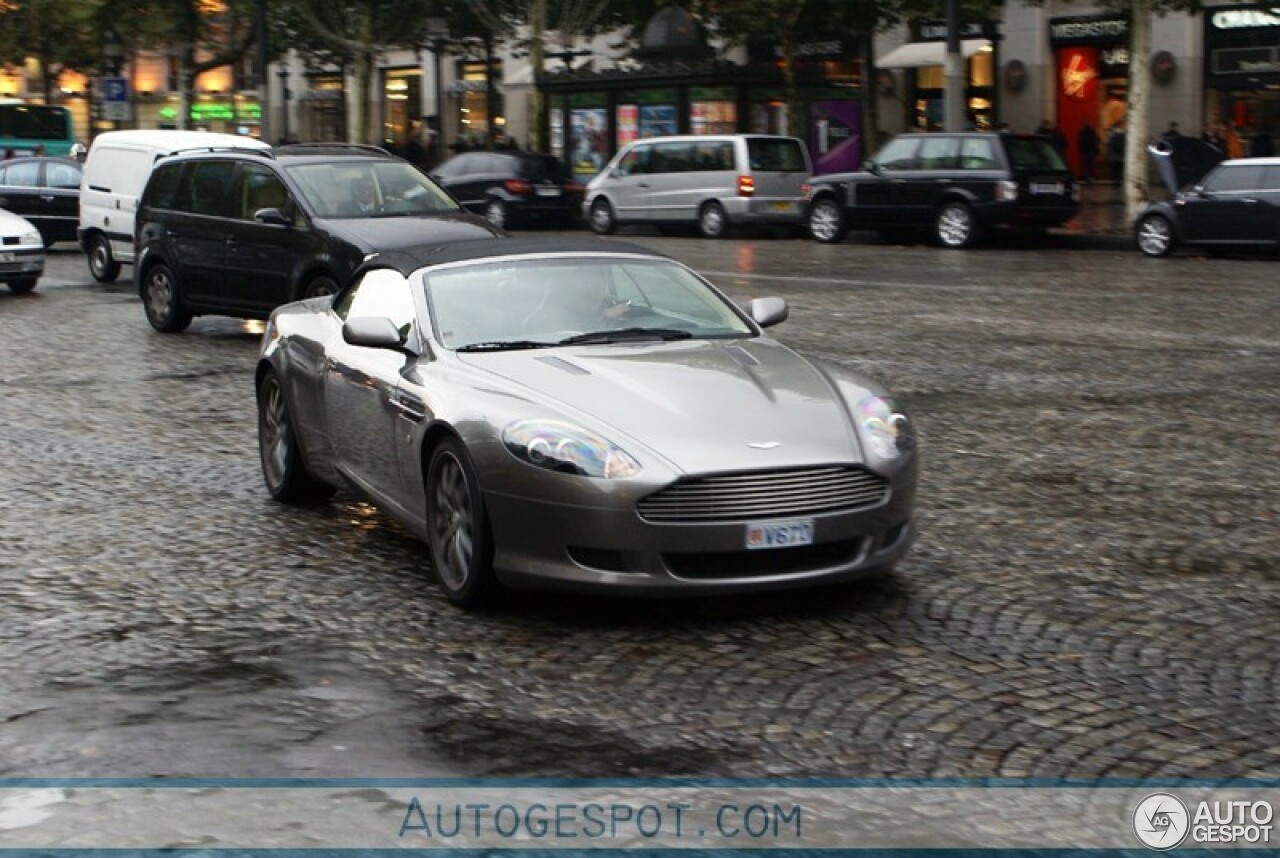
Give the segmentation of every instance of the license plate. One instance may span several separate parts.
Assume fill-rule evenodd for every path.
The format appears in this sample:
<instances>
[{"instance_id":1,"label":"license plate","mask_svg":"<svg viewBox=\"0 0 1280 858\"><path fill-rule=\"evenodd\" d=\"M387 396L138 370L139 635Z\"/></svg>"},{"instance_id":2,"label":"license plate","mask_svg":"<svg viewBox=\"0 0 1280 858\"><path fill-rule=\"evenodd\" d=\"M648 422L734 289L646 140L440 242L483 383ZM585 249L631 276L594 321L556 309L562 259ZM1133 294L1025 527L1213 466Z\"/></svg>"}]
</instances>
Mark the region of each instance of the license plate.
<instances>
[{"instance_id":1,"label":"license plate","mask_svg":"<svg viewBox=\"0 0 1280 858\"><path fill-rule=\"evenodd\" d=\"M776 201L771 203L772 208L777 211L789 211L793 208L791 202L781 201Z\"/></svg>"},{"instance_id":2,"label":"license plate","mask_svg":"<svg viewBox=\"0 0 1280 858\"><path fill-rule=\"evenodd\" d=\"M773 549L809 545L813 544L813 519L808 519L762 523L747 524L745 544L747 549Z\"/></svg>"},{"instance_id":3,"label":"license plate","mask_svg":"<svg viewBox=\"0 0 1280 858\"><path fill-rule=\"evenodd\" d=\"M16 258L14 253L10 252L0 252L0 262L7 263L15 261Z\"/></svg>"},{"instance_id":4,"label":"license plate","mask_svg":"<svg viewBox=\"0 0 1280 858\"><path fill-rule=\"evenodd\" d=\"M1063 192L1063 185L1060 183L1030 183L1030 190L1032 194L1054 194L1061 195Z\"/></svg>"},{"instance_id":5,"label":"license plate","mask_svg":"<svg viewBox=\"0 0 1280 858\"><path fill-rule=\"evenodd\" d=\"M561 189L557 187L536 187L535 192L538 196L549 197L559 197L562 193Z\"/></svg>"}]
</instances>

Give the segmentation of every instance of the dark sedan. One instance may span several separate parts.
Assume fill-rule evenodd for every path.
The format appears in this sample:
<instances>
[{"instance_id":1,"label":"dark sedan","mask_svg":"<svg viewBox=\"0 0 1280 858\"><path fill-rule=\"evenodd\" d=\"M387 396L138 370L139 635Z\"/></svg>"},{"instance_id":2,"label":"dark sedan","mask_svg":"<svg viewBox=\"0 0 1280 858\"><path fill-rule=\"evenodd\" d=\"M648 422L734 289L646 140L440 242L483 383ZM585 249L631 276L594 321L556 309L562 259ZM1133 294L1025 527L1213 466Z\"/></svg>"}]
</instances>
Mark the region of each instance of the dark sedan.
<instances>
[{"instance_id":1,"label":"dark sedan","mask_svg":"<svg viewBox=\"0 0 1280 858\"><path fill-rule=\"evenodd\" d=\"M495 226L505 229L519 224L564 226L578 218L583 198L584 186L574 180L567 166L553 156L519 151L463 152L431 171L431 177L453 195L466 210L485 216Z\"/></svg>"},{"instance_id":2,"label":"dark sedan","mask_svg":"<svg viewBox=\"0 0 1280 858\"><path fill-rule=\"evenodd\" d=\"M73 159L53 157L30 157L14 159L0 163L0 207L23 217L36 226L46 247L58 241L75 241L79 214L79 191L82 169L81 164Z\"/></svg>"},{"instance_id":3,"label":"dark sedan","mask_svg":"<svg viewBox=\"0 0 1280 858\"><path fill-rule=\"evenodd\" d=\"M1167 256L1180 245L1201 246L1212 252L1238 246L1275 247L1280 244L1280 157L1237 159L1222 162L1195 185L1185 190L1178 190L1176 156L1162 148L1153 148L1151 152L1163 181L1173 195L1171 199L1149 204L1137 218L1134 236L1141 251L1151 257Z\"/></svg>"}]
</instances>

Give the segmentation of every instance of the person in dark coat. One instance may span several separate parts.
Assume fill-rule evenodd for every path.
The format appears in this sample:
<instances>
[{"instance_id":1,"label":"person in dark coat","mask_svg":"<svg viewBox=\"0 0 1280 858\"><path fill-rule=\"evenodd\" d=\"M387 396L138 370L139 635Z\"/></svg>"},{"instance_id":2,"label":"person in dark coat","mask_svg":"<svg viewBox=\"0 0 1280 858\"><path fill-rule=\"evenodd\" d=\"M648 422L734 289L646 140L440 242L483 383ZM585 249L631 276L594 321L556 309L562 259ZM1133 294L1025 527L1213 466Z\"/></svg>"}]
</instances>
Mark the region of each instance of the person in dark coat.
<instances>
[{"instance_id":1,"label":"person in dark coat","mask_svg":"<svg viewBox=\"0 0 1280 858\"><path fill-rule=\"evenodd\" d=\"M1087 121L1082 125L1077 134L1077 148L1080 156L1082 171L1082 179L1088 184L1092 184L1094 177L1095 163L1100 147L1100 140L1097 133Z\"/></svg>"},{"instance_id":2,"label":"person in dark coat","mask_svg":"<svg viewBox=\"0 0 1280 858\"><path fill-rule=\"evenodd\" d=\"M1269 134L1265 131L1259 131L1252 139L1249 152L1251 157L1273 157L1276 153L1274 143Z\"/></svg>"}]
</instances>

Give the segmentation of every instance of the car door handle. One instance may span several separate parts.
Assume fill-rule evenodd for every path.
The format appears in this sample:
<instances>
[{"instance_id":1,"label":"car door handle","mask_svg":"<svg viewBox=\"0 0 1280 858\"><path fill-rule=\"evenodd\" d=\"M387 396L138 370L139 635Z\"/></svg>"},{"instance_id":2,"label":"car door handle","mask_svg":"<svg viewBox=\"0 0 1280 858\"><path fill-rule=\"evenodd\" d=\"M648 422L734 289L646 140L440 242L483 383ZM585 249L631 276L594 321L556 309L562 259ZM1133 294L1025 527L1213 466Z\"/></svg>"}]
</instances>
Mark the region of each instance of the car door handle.
<instances>
[{"instance_id":1,"label":"car door handle","mask_svg":"<svg viewBox=\"0 0 1280 858\"><path fill-rule=\"evenodd\" d=\"M1241 201L1247 205L1255 205L1260 201L1255 198L1245 198Z\"/></svg>"},{"instance_id":2,"label":"car door handle","mask_svg":"<svg viewBox=\"0 0 1280 858\"><path fill-rule=\"evenodd\" d=\"M228 236L225 242L228 246L234 245L239 243L237 238L234 236Z\"/></svg>"},{"instance_id":3,"label":"car door handle","mask_svg":"<svg viewBox=\"0 0 1280 858\"><path fill-rule=\"evenodd\" d=\"M646 183L640 182L642 183L637 183L636 187L639 188L647 188L650 186Z\"/></svg>"},{"instance_id":4,"label":"car door handle","mask_svg":"<svg viewBox=\"0 0 1280 858\"><path fill-rule=\"evenodd\" d=\"M51 202L56 199L55 195L43 193L39 195L41 200L47 202Z\"/></svg>"}]
</instances>

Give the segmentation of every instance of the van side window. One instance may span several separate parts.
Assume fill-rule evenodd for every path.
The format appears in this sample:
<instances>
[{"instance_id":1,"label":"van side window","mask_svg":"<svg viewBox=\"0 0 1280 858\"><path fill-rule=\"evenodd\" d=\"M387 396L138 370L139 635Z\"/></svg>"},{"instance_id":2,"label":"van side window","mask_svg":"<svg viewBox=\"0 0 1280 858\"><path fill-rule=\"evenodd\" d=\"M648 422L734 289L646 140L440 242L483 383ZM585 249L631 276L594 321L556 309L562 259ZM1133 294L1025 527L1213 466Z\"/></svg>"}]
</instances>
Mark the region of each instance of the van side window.
<instances>
[{"instance_id":1,"label":"van side window","mask_svg":"<svg viewBox=\"0 0 1280 858\"><path fill-rule=\"evenodd\" d=\"M655 145L649 168L649 173L673 173L688 172L695 169L693 158L692 145L688 143L661 143Z\"/></svg>"},{"instance_id":2,"label":"van side window","mask_svg":"<svg viewBox=\"0 0 1280 858\"><path fill-rule=\"evenodd\" d=\"M960 168L967 170L978 170L997 169L998 165L992 143L989 139L975 138L967 138L962 141L960 155Z\"/></svg>"},{"instance_id":3,"label":"van side window","mask_svg":"<svg viewBox=\"0 0 1280 858\"><path fill-rule=\"evenodd\" d=\"M875 157L875 162L881 167L887 170L904 170L919 169L919 162L917 155L920 139L911 137L898 137L886 144Z\"/></svg>"},{"instance_id":4,"label":"van side window","mask_svg":"<svg viewBox=\"0 0 1280 858\"><path fill-rule=\"evenodd\" d=\"M734 162L733 143L728 141L719 141L715 142L699 143L693 145L693 169L700 171L730 171L734 169Z\"/></svg>"},{"instance_id":5,"label":"van side window","mask_svg":"<svg viewBox=\"0 0 1280 858\"><path fill-rule=\"evenodd\" d=\"M231 161L211 161L197 163L191 174L191 178L183 208L192 213L225 217L232 214L232 194L235 163Z\"/></svg>"},{"instance_id":6,"label":"van side window","mask_svg":"<svg viewBox=\"0 0 1280 858\"><path fill-rule=\"evenodd\" d=\"M268 168L255 164L244 164L241 169L238 216L245 220L252 220L256 211L266 208L285 209L289 198L287 190L278 177Z\"/></svg>"},{"instance_id":7,"label":"van side window","mask_svg":"<svg viewBox=\"0 0 1280 858\"><path fill-rule=\"evenodd\" d=\"M926 170L944 170L955 169L959 150L959 138L951 137L926 138L921 143L919 155L920 168Z\"/></svg>"},{"instance_id":8,"label":"van side window","mask_svg":"<svg viewBox=\"0 0 1280 858\"><path fill-rule=\"evenodd\" d=\"M154 173L147 187L146 203L153 208L166 209L174 208L183 164L169 164L158 167Z\"/></svg>"}]
</instances>

